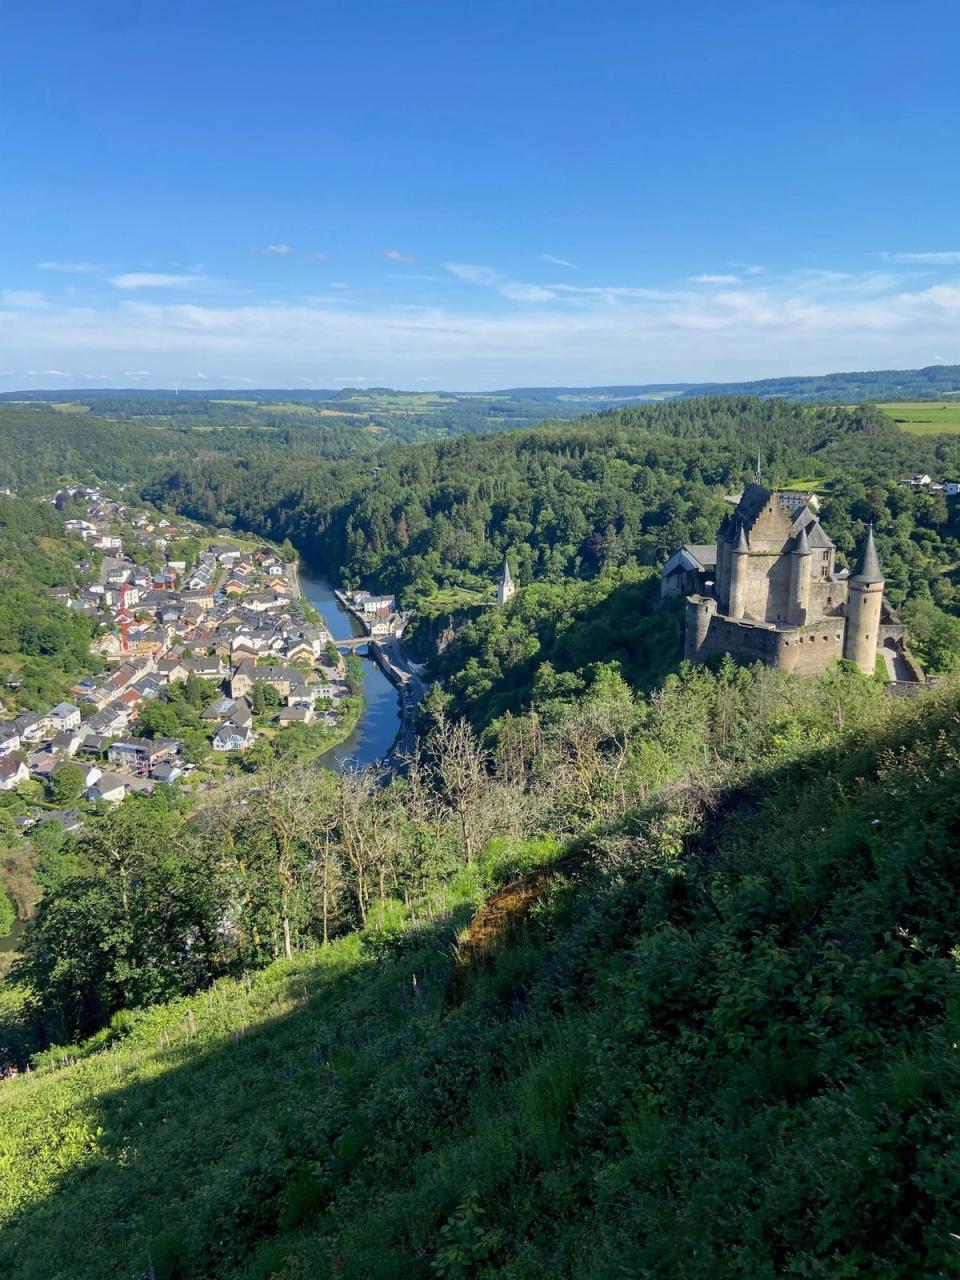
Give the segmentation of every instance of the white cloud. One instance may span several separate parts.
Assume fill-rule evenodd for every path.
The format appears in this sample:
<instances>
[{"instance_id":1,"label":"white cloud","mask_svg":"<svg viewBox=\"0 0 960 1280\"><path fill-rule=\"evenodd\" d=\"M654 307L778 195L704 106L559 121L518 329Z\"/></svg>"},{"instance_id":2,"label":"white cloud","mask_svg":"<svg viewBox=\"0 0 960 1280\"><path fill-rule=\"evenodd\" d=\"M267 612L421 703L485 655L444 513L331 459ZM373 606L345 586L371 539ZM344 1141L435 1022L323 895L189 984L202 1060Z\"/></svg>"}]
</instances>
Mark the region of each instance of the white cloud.
<instances>
[{"instance_id":1,"label":"white cloud","mask_svg":"<svg viewBox=\"0 0 960 1280\"><path fill-rule=\"evenodd\" d=\"M5 289L0 292L0 301L4 306L16 307L33 310L42 309L49 305L43 293L39 291Z\"/></svg>"},{"instance_id":2,"label":"white cloud","mask_svg":"<svg viewBox=\"0 0 960 1280\"><path fill-rule=\"evenodd\" d=\"M204 380L208 380L208 375L202 372L197 372L192 376L198 379Z\"/></svg>"},{"instance_id":3,"label":"white cloud","mask_svg":"<svg viewBox=\"0 0 960 1280\"><path fill-rule=\"evenodd\" d=\"M886 261L904 264L916 264L941 266L960 265L960 250L954 251L914 252L883 252L880 256Z\"/></svg>"},{"instance_id":4,"label":"white cloud","mask_svg":"<svg viewBox=\"0 0 960 1280\"><path fill-rule=\"evenodd\" d=\"M715 285L740 283L740 277L736 275L720 274L701 274L690 277L691 282L699 284L706 284Z\"/></svg>"},{"instance_id":5,"label":"white cloud","mask_svg":"<svg viewBox=\"0 0 960 1280\"><path fill-rule=\"evenodd\" d=\"M541 253L539 256L540 260L556 266L572 270L580 269L573 263L567 260L548 253Z\"/></svg>"},{"instance_id":6,"label":"white cloud","mask_svg":"<svg viewBox=\"0 0 960 1280\"><path fill-rule=\"evenodd\" d=\"M554 300L557 296L557 292L549 288L542 286L513 281L506 281L497 286L500 293L505 297L514 301L529 302L540 302Z\"/></svg>"},{"instance_id":7,"label":"white cloud","mask_svg":"<svg viewBox=\"0 0 960 1280\"><path fill-rule=\"evenodd\" d=\"M36 264L39 269L56 272L72 274L95 274L103 269L98 265L88 262L64 262L53 260L45 260Z\"/></svg>"},{"instance_id":8,"label":"white cloud","mask_svg":"<svg viewBox=\"0 0 960 1280\"><path fill-rule=\"evenodd\" d=\"M448 262L443 264L447 271L458 279L466 283L477 285L496 285L502 278L499 273L488 267L454 262Z\"/></svg>"},{"instance_id":9,"label":"white cloud","mask_svg":"<svg viewBox=\"0 0 960 1280\"><path fill-rule=\"evenodd\" d=\"M304 256L311 260L322 261L326 261L328 256L324 251L307 251Z\"/></svg>"},{"instance_id":10,"label":"white cloud","mask_svg":"<svg viewBox=\"0 0 960 1280\"><path fill-rule=\"evenodd\" d=\"M544 302L556 299L558 291L555 287L510 280L491 268L477 265L450 262L444 264L446 270L462 282L479 286L494 287L505 297L513 301L526 302Z\"/></svg>"},{"instance_id":11,"label":"white cloud","mask_svg":"<svg viewBox=\"0 0 960 1280\"><path fill-rule=\"evenodd\" d=\"M129 290L141 288L174 288L203 282L204 277L193 274L184 274L145 272L128 272L107 278L110 284L122 290Z\"/></svg>"},{"instance_id":12,"label":"white cloud","mask_svg":"<svg viewBox=\"0 0 960 1280\"><path fill-rule=\"evenodd\" d=\"M416 255L401 252L395 248L384 251L384 256L392 261L406 263L411 263L416 261Z\"/></svg>"},{"instance_id":13,"label":"white cloud","mask_svg":"<svg viewBox=\"0 0 960 1280\"><path fill-rule=\"evenodd\" d=\"M351 286L346 282L340 281L333 281L328 284L328 288L339 290L347 289Z\"/></svg>"},{"instance_id":14,"label":"white cloud","mask_svg":"<svg viewBox=\"0 0 960 1280\"><path fill-rule=\"evenodd\" d=\"M734 379L861 368L910 367L931 363L934 354L960 363L960 283L945 281L917 288L910 273L795 272L706 290L691 284L656 290L627 285L530 286L558 296L540 301L500 300L498 289L515 284L488 268L466 268L467 280L485 284L491 293L482 308L431 306L409 311L383 305L345 308L322 303L203 306L126 297L101 306L56 304L44 310L0 308L0 344L8 368L33 369L29 377L52 385L67 376L62 368L126 369L125 381L147 378L171 386L185 368L202 363L214 368L247 367L260 386L289 386L309 367L317 385L370 382L414 387L418 378L451 388L493 388L511 385ZM362 362L375 371L368 377L334 375L333 370Z\"/></svg>"},{"instance_id":15,"label":"white cloud","mask_svg":"<svg viewBox=\"0 0 960 1280\"><path fill-rule=\"evenodd\" d=\"M277 243L275 244L268 244L252 252L265 255L286 255L292 253L292 246L284 243Z\"/></svg>"},{"instance_id":16,"label":"white cloud","mask_svg":"<svg viewBox=\"0 0 960 1280\"><path fill-rule=\"evenodd\" d=\"M744 275L749 276L756 276L765 274L767 269L762 265L736 261L731 261L726 264L739 271Z\"/></svg>"}]
</instances>

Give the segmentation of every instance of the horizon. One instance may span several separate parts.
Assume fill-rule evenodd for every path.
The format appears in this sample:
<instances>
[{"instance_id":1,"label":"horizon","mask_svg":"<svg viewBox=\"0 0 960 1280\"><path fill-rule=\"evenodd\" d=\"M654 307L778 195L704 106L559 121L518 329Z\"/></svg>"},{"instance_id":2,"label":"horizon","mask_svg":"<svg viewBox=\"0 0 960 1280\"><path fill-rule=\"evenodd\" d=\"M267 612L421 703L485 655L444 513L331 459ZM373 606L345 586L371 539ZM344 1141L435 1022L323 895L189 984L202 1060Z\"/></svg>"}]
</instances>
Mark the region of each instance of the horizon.
<instances>
[{"instance_id":1,"label":"horizon","mask_svg":"<svg viewBox=\"0 0 960 1280\"><path fill-rule=\"evenodd\" d=\"M252 0L197 7L175 0L158 12L103 0L92 14L63 8L54 24L42 4L7 19L10 46L42 54L12 61L0 91L9 144L2 187L8 233L0 247L0 389L209 387L313 389L386 386L424 390L741 381L842 369L913 368L960 361L960 246L953 217L960 177L947 165L960 95L950 60L960 13L940 0L911 28L890 0L862 11L822 1L774 9L752 0L720 12L703 0L688 6L681 40L672 17L627 6L495 0L477 14L416 1L400 10L376 0L315 8L280 0L267 21ZM925 74L904 80L902 67L920 65Z\"/></svg>"},{"instance_id":2,"label":"horizon","mask_svg":"<svg viewBox=\"0 0 960 1280\"><path fill-rule=\"evenodd\" d=\"M698 381L682 379L673 382L572 384L559 382L534 384L530 383L484 389L443 386L418 388L369 383L307 388L277 385L237 386L120 385L107 387L75 386L40 386L0 389L0 403L14 395L105 396L114 394L135 396L139 393L166 394L175 397L181 394L214 396L227 393L244 396L280 393L294 396L339 395L351 392L371 394L378 391L404 395L491 396L545 391L592 392L629 392L675 390L693 390L699 387L732 386L770 381L798 381L806 378L865 377L886 374L906 374L955 368L960 370L960 363L953 365L938 362L917 368L833 369L807 374L779 373L760 379ZM938 388L936 394L948 396L960 393Z\"/></svg>"}]
</instances>

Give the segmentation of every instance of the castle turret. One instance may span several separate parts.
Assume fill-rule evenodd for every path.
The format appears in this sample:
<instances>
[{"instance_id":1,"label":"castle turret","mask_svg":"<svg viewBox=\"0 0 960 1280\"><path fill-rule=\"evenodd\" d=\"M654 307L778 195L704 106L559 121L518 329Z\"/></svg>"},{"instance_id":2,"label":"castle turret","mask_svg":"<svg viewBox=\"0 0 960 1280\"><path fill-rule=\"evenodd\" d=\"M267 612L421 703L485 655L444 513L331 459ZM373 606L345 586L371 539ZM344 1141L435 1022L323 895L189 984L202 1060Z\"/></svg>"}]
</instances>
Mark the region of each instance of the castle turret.
<instances>
[{"instance_id":1,"label":"castle turret","mask_svg":"<svg viewBox=\"0 0 960 1280\"><path fill-rule=\"evenodd\" d=\"M684 658L690 661L699 661L704 655L711 623L717 612L717 601L710 597L697 595L689 598L686 609L684 648Z\"/></svg>"},{"instance_id":2,"label":"castle turret","mask_svg":"<svg viewBox=\"0 0 960 1280\"><path fill-rule=\"evenodd\" d=\"M730 563L729 616L738 619L744 616L746 597L749 546L744 528L741 523L737 540L733 550Z\"/></svg>"},{"instance_id":3,"label":"castle turret","mask_svg":"<svg viewBox=\"0 0 960 1280\"><path fill-rule=\"evenodd\" d=\"M498 586L497 596L498 604L502 606L508 602L515 593L516 588L512 579L507 559L505 559L502 579Z\"/></svg>"},{"instance_id":4,"label":"castle turret","mask_svg":"<svg viewBox=\"0 0 960 1280\"><path fill-rule=\"evenodd\" d=\"M790 555L790 598L787 621L793 625L805 625L808 616L811 564L811 554L805 526L796 537L795 545Z\"/></svg>"},{"instance_id":5,"label":"castle turret","mask_svg":"<svg viewBox=\"0 0 960 1280\"><path fill-rule=\"evenodd\" d=\"M871 676L875 670L884 581L875 545L872 524L868 531L859 565L854 575L849 579L843 656L857 665L862 672Z\"/></svg>"}]
</instances>

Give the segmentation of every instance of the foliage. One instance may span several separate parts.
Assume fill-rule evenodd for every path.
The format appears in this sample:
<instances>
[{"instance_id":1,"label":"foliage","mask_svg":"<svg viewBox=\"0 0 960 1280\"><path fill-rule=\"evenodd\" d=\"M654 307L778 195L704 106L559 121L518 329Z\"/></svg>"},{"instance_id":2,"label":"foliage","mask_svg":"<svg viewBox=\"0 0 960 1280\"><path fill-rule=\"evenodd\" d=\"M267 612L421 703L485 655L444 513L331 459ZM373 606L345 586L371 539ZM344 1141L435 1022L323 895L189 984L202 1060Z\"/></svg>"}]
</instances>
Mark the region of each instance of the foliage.
<instances>
[{"instance_id":1,"label":"foliage","mask_svg":"<svg viewBox=\"0 0 960 1280\"><path fill-rule=\"evenodd\" d=\"M78 576L73 565L83 545L64 536L63 517L51 507L30 501L0 496L0 673L17 681L18 700L26 707L48 707L60 699L82 673L99 670L100 662L90 656L89 647L95 628L88 618L71 611L48 594L48 587L74 585Z\"/></svg>"},{"instance_id":2,"label":"foliage","mask_svg":"<svg viewBox=\"0 0 960 1280\"><path fill-rule=\"evenodd\" d=\"M679 674L647 707L634 746L649 763L654 740L673 762L699 760L683 785L631 796L616 821L569 844L523 917L451 989L450 945L501 874L510 874L503 838L495 853L410 905L372 912L365 930L237 981L116 1019L86 1046L55 1048L0 1092L0 1264L12 1280L91 1276L353 1278L553 1275L716 1280L781 1275L902 1280L953 1273L952 1217L960 1186L955 1156L958 989L953 851L960 814L960 708L954 688L912 704L874 701L869 682L841 673L820 684L700 671ZM727 740L729 756L708 785L704 761ZM514 865L530 866L521 844Z\"/></svg>"}]
</instances>

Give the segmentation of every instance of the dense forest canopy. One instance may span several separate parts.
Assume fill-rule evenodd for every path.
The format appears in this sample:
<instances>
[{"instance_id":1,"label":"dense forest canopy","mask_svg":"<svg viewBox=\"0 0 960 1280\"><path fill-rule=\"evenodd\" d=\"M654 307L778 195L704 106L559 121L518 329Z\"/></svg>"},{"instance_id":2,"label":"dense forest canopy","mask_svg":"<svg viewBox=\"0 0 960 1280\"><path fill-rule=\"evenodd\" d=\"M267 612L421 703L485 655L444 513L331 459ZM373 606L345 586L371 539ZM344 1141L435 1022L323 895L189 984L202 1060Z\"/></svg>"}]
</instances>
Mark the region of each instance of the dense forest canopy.
<instances>
[{"instance_id":1,"label":"dense forest canopy","mask_svg":"<svg viewBox=\"0 0 960 1280\"><path fill-rule=\"evenodd\" d=\"M292 542L344 580L407 591L410 603L447 584L476 586L496 575L509 554L521 581L592 575L630 560L656 566L683 541L712 542L724 507L723 494L739 488L759 461L768 484L815 484L826 493L823 521L848 561L869 520L875 520L893 600L935 590L937 603L950 606L957 592L942 570L956 556L956 514L942 497L902 488L897 481L922 467L940 475L960 475L960 437L906 437L877 410L800 406L777 400L718 398L610 410L575 423L543 425L535 430L385 449L373 458L305 467L299 459L220 458L173 467L147 493L195 517L223 521Z\"/></svg>"},{"instance_id":2,"label":"dense forest canopy","mask_svg":"<svg viewBox=\"0 0 960 1280\"><path fill-rule=\"evenodd\" d=\"M64 517L50 505L0 496L0 678L17 681L19 702L32 707L53 706L84 673L98 669L99 662L90 655L89 646L96 627L88 618L72 611L49 594L48 588L73 585L78 575L74 565L85 552L81 541L64 536Z\"/></svg>"}]
</instances>

